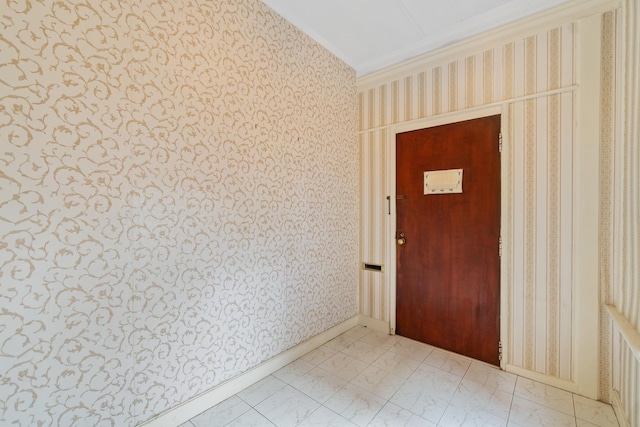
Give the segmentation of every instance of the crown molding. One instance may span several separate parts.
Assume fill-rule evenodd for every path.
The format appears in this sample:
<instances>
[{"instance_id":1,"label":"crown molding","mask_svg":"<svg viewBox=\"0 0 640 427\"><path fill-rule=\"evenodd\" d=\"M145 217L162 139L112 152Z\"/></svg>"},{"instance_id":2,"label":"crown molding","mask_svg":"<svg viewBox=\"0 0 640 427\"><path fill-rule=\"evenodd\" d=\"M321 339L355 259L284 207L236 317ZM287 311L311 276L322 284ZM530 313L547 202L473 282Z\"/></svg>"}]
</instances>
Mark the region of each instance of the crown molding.
<instances>
[{"instance_id":1,"label":"crown molding","mask_svg":"<svg viewBox=\"0 0 640 427\"><path fill-rule=\"evenodd\" d=\"M451 44L381 70L357 78L358 91L366 90L408 75L415 74L436 63L474 53L500 43L528 36L564 23L578 20L585 17L621 8L621 0L574 0L503 26Z\"/></svg>"}]
</instances>

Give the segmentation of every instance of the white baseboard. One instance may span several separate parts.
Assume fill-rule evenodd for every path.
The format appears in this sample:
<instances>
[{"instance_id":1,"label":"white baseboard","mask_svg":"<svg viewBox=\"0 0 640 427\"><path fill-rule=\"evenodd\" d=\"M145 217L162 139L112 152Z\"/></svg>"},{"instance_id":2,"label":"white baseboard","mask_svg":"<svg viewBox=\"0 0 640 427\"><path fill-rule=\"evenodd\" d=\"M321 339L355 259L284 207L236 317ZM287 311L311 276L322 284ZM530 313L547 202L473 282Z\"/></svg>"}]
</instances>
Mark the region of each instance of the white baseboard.
<instances>
[{"instance_id":1,"label":"white baseboard","mask_svg":"<svg viewBox=\"0 0 640 427\"><path fill-rule=\"evenodd\" d=\"M240 375L224 382L212 389L174 408L169 410L142 424L141 427L177 427L202 412L230 397L297 359L312 350L352 328L360 324L359 316L355 316L314 337L268 360Z\"/></svg>"},{"instance_id":2,"label":"white baseboard","mask_svg":"<svg viewBox=\"0 0 640 427\"><path fill-rule=\"evenodd\" d=\"M389 323L366 316L362 315L358 315L358 325L366 327L376 331L382 332L389 335L390 328Z\"/></svg>"},{"instance_id":3,"label":"white baseboard","mask_svg":"<svg viewBox=\"0 0 640 427\"><path fill-rule=\"evenodd\" d=\"M627 418L620 398L619 392L616 390L611 390L612 402L612 406L614 410L616 417L620 427L630 427L630 423Z\"/></svg>"},{"instance_id":4,"label":"white baseboard","mask_svg":"<svg viewBox=\"0 0 640 427\"><path fill-rule=\"evenodd\" d=\"M578 393L578 388L576 383L547 375L527 370L517 366L506 364L505 369L506 371L517 375L526 378L545 384L568 391L572 393Z\"/></svg>"}]
</instances>

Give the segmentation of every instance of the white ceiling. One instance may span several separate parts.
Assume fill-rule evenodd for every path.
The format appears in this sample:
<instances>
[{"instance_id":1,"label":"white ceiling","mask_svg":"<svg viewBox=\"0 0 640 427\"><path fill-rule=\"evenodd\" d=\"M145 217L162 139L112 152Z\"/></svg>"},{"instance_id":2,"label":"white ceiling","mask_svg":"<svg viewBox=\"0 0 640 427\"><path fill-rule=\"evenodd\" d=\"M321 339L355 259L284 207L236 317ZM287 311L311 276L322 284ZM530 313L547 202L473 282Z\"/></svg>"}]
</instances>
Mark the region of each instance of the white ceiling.
<instances>
[{"instance_id":1,"label":"white ceiling","mask_svg":"<svg viewBox=\"0 0 640 427\"><path fill-rule=\"evenodd\" d=\"M568 1L564 0L374 0L262 0L266 4L355 69L358 76L362 76L452 43L528 16Z\"/></svg>"}]
</instances>

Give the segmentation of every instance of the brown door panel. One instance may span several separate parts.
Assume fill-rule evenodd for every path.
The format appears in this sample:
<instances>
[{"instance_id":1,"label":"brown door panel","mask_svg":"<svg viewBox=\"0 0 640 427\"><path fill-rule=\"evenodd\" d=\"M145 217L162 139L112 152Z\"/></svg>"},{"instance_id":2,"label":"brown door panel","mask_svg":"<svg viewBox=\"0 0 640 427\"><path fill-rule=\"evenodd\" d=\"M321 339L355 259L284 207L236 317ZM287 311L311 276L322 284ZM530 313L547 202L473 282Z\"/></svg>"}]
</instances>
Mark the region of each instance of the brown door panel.
<instances>
[{"instance_id":1,"label":"brown door panel","mask_svg":"<svg viewBox=\"0 0 640 427\"><path fill-rule=\"evenodd\" d=\"M498 365L499 317L499 260L498 247L500 228L500 156L498 150L500 115L403 133L397 135L396 192L404 197L397 200L397 232L405 234L406 244L397 247L396 333L481 360ZM463 169L463 194L423 195L423 171Z\"/></svg>"}]
</instances>

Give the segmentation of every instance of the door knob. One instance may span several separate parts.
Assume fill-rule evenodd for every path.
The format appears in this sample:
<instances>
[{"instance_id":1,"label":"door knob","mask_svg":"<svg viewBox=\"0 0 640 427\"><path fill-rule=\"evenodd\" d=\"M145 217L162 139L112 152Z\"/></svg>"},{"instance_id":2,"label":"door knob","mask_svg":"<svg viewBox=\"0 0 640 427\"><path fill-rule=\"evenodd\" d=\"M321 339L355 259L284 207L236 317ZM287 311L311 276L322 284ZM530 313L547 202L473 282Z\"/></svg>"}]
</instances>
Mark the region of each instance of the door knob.
<instances>
[{"instance_id":1,"label":"door knob","mask_svg":"<svg viewBox=\"0 0 640 427\"><path fill-rule=\"evenodd\" d=\"M406 242L406 240L404 234L405 233L400 233L398 238L397 239L397 243L399 246L403 246Z\"/></svg>"}]
</instances>

